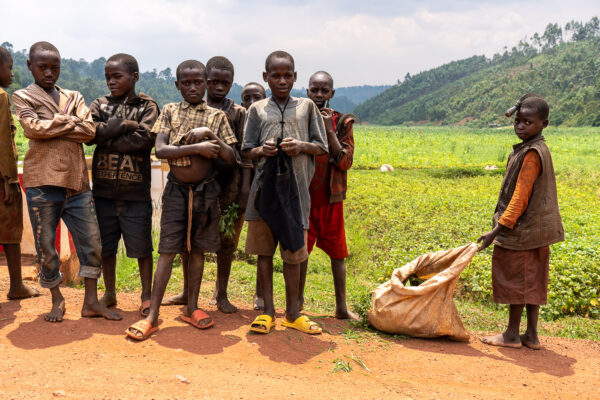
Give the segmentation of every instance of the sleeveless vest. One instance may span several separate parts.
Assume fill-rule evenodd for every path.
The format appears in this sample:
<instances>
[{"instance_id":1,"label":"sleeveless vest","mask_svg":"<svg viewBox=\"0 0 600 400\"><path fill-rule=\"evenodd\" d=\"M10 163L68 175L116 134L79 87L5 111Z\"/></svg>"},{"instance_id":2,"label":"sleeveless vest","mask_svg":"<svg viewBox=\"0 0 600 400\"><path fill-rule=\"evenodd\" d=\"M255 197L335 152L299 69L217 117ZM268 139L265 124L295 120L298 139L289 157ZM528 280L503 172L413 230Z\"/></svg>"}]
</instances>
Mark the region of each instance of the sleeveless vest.
<instances>
[{"instance_id":1,"label":"sleeveless vest","mask_svg":"<svg viewBox=\"0 0 600 400\"><path fill-rule=\"evenodd\" d=\"M493 220L494 227L507 208L512 198L525 155L530 150L535 150L540 157L542 170L534 184L527 208L517 221L513 229L506 229L500 232L494 241L494 245L513 250L529 250L548 246L564 240L564 232L559 211L555 177L551 155L543 136L539 134L527 141L513 146L513 150L508 158L506 170Z\"/></svg>"}]
</instances>

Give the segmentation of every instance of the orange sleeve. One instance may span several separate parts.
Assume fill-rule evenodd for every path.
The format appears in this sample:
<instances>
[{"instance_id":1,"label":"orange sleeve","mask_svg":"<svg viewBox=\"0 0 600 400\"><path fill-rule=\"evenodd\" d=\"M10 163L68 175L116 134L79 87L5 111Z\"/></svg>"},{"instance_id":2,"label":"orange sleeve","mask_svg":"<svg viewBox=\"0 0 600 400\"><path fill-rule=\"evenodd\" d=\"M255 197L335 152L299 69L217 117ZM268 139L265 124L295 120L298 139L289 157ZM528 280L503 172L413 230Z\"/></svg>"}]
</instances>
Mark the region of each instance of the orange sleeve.
<instances>
[{"instance_id":1,"label":"orange sleeve","mask_svg":"<svg viewBox=\"0 0 600 400\"><path fill-rule=\"evenodd\" d=\"M538 153L534 150L530 150L525 155L514 192L510 202L507 208L497 223L512 229L520 216L524 213L527 208L529 199L535 182L541 171L541 162Z\"/></svg>"}]
</instances>

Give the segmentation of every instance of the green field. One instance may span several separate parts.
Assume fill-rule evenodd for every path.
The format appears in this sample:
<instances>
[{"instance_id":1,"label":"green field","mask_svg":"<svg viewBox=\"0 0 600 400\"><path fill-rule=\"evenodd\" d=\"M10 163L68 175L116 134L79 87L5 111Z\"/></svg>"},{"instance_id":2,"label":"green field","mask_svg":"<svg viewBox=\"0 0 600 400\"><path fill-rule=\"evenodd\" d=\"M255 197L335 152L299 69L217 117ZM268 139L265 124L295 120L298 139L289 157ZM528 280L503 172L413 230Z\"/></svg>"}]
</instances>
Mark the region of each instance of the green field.
<instances>
[{"instance_id":1,"label":"green field","mask_svg":"<svg viewBox=\"0 0 600 400\"><path fill-rule=\"evenodd\" d=\"M347 261L349 303L358 311L364 312L370 290L386 280L394 269L425 253L460 246L474 240L491 227L491 221L508 152L518 140L510 129L495 129L374 127L368 126L356 128L356 148L354 168L349 173L349 192L345 204L346 226L350 255ZM600 206L600 128L550 128L544 133L552 153L557 177L559 201L567 240L551 247L549 304L542 307L541 332L558 336L600 339L600 294ZM477 255L463 273L456 294L461 314L468 328L474 330L499 330L504 326L507 316L504 307L497 307L491 300L491 248ZM306 310L317 313L332 313L334 309L333 287L328 258L317 249L310 259L306 296ZM255 260L239 251L231 277L230 294L235 301L250 304L253 294L255 278ZM118 279L119 290L139 290L136 264L121 253L119 258ZM209 296L214 286L215 266L212 258L206 270L203 296ZM284 290L282 274L275 274L275 296L279 307L284 307ZM181 268L175 268L169 290L178 291L181 287ZM379 172L382 163L394 165L395 172ZM275 269L281 273L282 261L276 256ZM499 170L484 170L488 165L497 165ZM239 248L243 249L244 233Z\"/></svg>"}]
</instances>

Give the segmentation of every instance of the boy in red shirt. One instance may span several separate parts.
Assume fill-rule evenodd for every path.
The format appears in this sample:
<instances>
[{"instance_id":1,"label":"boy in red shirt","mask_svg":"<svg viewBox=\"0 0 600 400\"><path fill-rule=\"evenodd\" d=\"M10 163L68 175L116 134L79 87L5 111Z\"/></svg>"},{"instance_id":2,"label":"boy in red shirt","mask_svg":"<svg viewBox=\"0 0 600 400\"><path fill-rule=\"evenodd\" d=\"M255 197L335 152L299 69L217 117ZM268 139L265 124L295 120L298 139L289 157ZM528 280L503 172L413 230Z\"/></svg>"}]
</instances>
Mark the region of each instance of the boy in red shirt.
<instances>
[{"instance_id":1,"label":"boy in red shirt","mask_svg":"<svg viewBox=\"0 0 600 400\"><path fill-rule=\"evenodd\" d=\"M321 111L325 124L329 149L329 154L315 156L315 172L309 188L311 199L311 205L309 227L307 237L307 246L309 255L315 244L320 248L330 257L336 298L336 318L343 319L358 319L357 315L348 309L346 302L346 272L345 259L348 255L344 226L343 203L347 188L347 170L352 167L354 149L353 130L354 119L328 108L329 100L334 97L333 80L330 74L324 71L318 71L310 77L307 93L308 97L315 102ZM300 304L302 308L308 261L301 263Z\"/></svg>"}]
</instances>

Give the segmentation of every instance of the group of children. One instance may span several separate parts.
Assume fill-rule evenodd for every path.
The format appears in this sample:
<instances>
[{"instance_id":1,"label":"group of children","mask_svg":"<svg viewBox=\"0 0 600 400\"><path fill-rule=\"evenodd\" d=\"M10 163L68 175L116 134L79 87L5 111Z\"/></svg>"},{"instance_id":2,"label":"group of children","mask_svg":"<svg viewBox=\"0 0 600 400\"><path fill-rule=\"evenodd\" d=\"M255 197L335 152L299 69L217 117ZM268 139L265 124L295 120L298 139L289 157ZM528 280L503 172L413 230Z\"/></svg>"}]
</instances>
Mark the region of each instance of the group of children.
<instances>
[{"instance_id":1,"label":"group of children","mask_svg":"<svg viewBox=\"0 0 600 400\"><path fill-rule=\"evenodd\" d=\"M36 83L13 93L14 110L30 143L23 166L23 181L40 268L39 281L52 295L52 309L44 319L53 322L62 321L66 305L59 288L62 277L55 245L57 223L63 219L72 235L80 264L79 276L85 280L85 294L81 316L118 320L122 317L111 308L117 304L115 278L117 246L122 236L127 256L138 260L142 290L139 310L143 318L126 329L127 336L142 341L157 331L160 305L184 304L184 321L202 330L215 324L212 318L197 306L206 252L217 253L217 282L212 301L223 314L238 311L228 300L227 285L243 222L247 221L246 253L258 256L254 309L264 311L251 323L250 331L267 334L276 323L273 296L273 257L279 245L286 291L286 306L283 326L318 335L323 330L302 313L308 258L315 244L330 257L336 296L336 318L357 319L346 303L346 244L343 209L347 186L347 171L352 165L354 148L353 117L329 109L329 101L335 94L332 76L323 70L310 76L306 99L289 96L297 77L293 57L285 51L275 51L266 58L263 78L272 93L268 99L262 85L252 82L243 87L241 107L227 97L234 80L234 67L226 57L212 57L206 65L191 59L178 65L175 84L184 100L160 108L152 98L135 90L139 75L138 61L128 54L117 54L106 60L105 75L110 95L94 100L88 110L80 93L55 86L60 72L60 53L51 43L39 42L31 46L27 63ZM551 158L541 133L548 123L548 106L541 98L533 96L518 104L514 130L523 142L511 153L494 220L495 228L482 237L482 249L495 242L493 261L494 300L511 305L509 329L504 334L483 339L491 345L539 347L537 320L539 305L546 302L549 245L563 239ZM22 215L13 122L7 93L0 89L0 215L5 222L0 229L0 244L4 244L11 280L8 298L24 298L40 294L21 283L19 242L22 234ZM150 195L151 153L154 146L156 157L167 160L170 170L163 194L160 226L159 257L153 279L152 208ZM176 255L180 254L183 266L184 288L182 293L163 300ZM11 82L12 57L0 47L0 86L7 88ZM90 186L82 144L95 145ZM529 322L527 332L519 338L519 320L526 303ZM102 272L106 288L102 299L97 298L97 280ZM218 221L226 217L231 229L223 232Z\"/></svg>"},{"instance_id":2,"label":"group of children","mask_svg":"<svg viewBox=\"0 0 600 400\"><path fill-rule=\"evenodd\" d=\"M249 327L255 332L268 333L274 324L273 283L273 257L283 231L262 219L263 213L273 213L272 207L257 207L259 191L266 200L269 194L263 173L265 161L279 154L289 156L295 197L291 211L300 215L299 225L284 232L296 229L304 237L299 248L292 250L279 245L284 263L287 306L283 325L311 334L322 333L319 326L301 314L308 255L315 243L331 256L337 300L336 317L356 318L346 307L344 259L347 255L342 206L346 188L346 171L351 166L354 146L352 132L353 119L326 108L334 94L332 77L323 70L311 76L307 99L289 96L297 76L292 55L279 50L268 55L263 76L273 94L268 99L264 87L252 81L242 89L242 107L227 97L234 80L234 67L226 57L213 57L205 65L195 60L186 60L177 67L175 84L184 100L164 106L161 111L153 99L135 90L140 71L136 59L128 54L115 54L106 61L105 76L110 95L94 100L88 109L80 93L55 86L60 73L60 55L56 47L46 41L32 44L27 63L36 83L13 93L14 110L30 143L23 165L23 180L40 268L39 281L52 295L52 309L44 318L52 323L62 320L66 307L59 286L63 278L55 245L57 224L63 219L72 236L80 263L79 275L85 281L84 317L100 316L116 321L122 317L112 309L116 304L116 258L119 240L123 239L127 256L138 260L142 288L139 311L144 318L127 328L126 335L141 341L157 330L160 305L185 304L183 320L200 329L211 327L215 321L197 305L204 264L204 253L217 253L217 280L212 302L224 314L238 311L228 300L227 285L244 220L249 221L245 252L259 256L254 308L265 311ZM20 275L20 248L22 215L12 117L7 93L2 91L2 139L8 142L2 158L3 196L0 211L11 223L1 229L0 243L4 244L11 275L10 298L30 297L40 293L23 285ZM162 198L158 260L153 278L152 207L150 194L151 152L154 146L156 157L167 160L170 168ZM176 255L183 261L184 292L162 301ZM11 82L12 57L1 48L2 86L7 88ZM92 186L89 181L82 144L95 145L92 166ZM97 280L102 272L106 289L101 299L97 295ZM218 222L226 215L232 228L225 233Z\"/></svg>"}]
</instances>

